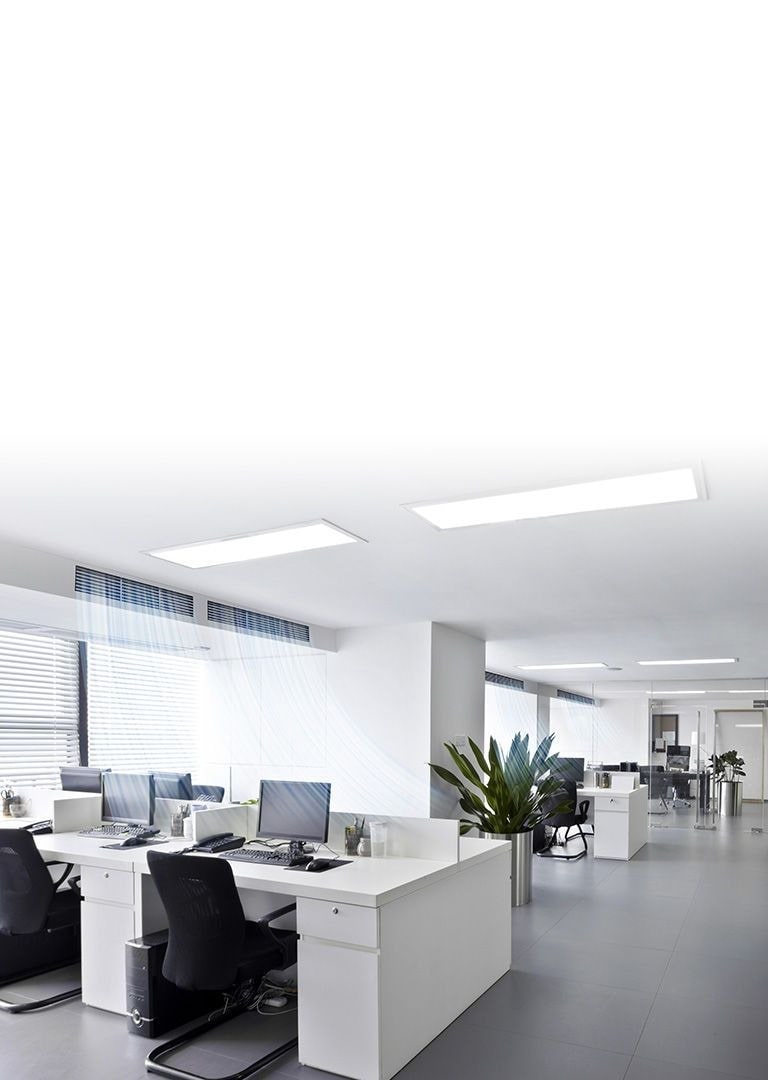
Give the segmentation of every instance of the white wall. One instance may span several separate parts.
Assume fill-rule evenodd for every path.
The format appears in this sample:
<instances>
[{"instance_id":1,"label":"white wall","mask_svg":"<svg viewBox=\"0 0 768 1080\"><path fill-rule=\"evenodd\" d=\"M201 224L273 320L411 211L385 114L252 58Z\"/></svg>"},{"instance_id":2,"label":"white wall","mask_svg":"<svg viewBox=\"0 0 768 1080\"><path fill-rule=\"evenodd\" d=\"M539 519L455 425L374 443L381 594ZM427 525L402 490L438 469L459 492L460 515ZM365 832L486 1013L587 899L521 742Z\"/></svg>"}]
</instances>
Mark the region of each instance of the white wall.
<instances>
[{"instance_id":1,"label":"white wall","mask_svg":"<svg viewBox=\"0 0 768 1080\"><path fill-rule=\"evenodd\" d=\"M626 698L601 699L600 705L595 711L596 721L595 754L596 760L608 764L616 764L622 761L632 761L642 764L648 764L648 705L647 696Z\"/></svg>"},{"instance_id":2,"label":"white wall","mask_svg":"<svg viewBox=\"0 0 768 1080\"><path fill-rule=\"evenodd\" d=\"M468 735L482 747L484 740L485 702L485 642L440 624L431 624L430 700L430 761L452 768L451 760L443 744L452 741L459 735ZM430 780L430 817L448 817L459 816L459 808L454 789L432 774Z\"/></svg>"},{"instance_id":3,"label":"white wall","mask_svg":"<svg viewBox=\"0 0 768 1080\"><path fill-rule=\"evenodd\" d=\"M335 763L333 807L342 811L382 813L396 815L429 816L430 688L431 625L427 622L389 627L346 629L337 632L337 652L328 656L328 743L330 760Z\"/></svg>"}]
</instances>

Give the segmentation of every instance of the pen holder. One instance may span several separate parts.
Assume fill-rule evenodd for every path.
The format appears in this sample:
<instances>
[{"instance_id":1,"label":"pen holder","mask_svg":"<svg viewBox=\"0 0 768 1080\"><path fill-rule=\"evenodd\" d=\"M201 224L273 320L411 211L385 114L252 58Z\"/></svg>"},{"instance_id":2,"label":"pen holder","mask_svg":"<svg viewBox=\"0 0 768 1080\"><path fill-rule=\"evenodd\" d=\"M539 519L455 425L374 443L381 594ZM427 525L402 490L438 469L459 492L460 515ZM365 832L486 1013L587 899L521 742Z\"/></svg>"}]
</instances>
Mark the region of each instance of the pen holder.
<instances>
[{"instance_id":1,"label":"pen holder","mask_svg":"<svg viewBox=\"0 0 768 1080\"><path fill-rule=\"evenodd\" d=\"M356 855L358 847L362 834L362 830L356 826L346 826L344 831L345 847L345 855Z\"/></svg>"}]
</instances>

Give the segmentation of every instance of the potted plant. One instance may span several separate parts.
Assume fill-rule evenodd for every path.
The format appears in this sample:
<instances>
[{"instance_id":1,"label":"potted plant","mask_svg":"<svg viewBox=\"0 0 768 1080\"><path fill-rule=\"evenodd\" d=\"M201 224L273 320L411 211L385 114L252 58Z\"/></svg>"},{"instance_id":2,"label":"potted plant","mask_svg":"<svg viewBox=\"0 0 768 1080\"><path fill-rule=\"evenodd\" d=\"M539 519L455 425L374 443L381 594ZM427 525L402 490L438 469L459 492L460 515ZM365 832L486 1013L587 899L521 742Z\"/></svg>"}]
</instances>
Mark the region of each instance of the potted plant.
<instances>
[{"instance_id":1,"label":"potted plant","mask_svg":"<svg viewBox=\"0 0 768 1080\"><path fill-rule=\"evenodd\" d=\"M550 753L554 733L545 737L531 756L529 752L529 737L517 733L505 756L494 737L490 738L487 758L472 739L468 740L475 759L474 763L452 743L444 744L460 774L455 774L442 766L430 763L431 769L443 780L458 789L461 809L469 816L460 818L462 835L477 827L482 838L507 840L512 842L512 857L513 905L518 906L530 902L533 843L533 829L555 814L567 811L568 805L555 805L555 799L563 790L561 781L551 773L559 755Z\"/></svg>"},{"instance_id":2,"label":"potted plant","mask_svg":"<svg viewBox=\"0 0 768 1080\"><path fill-rule=\"evenodd\" d=\"M718 802L720 816L740 816L742 808L742 782L735 778L745 776L744 759L738 755L737 750L729 750L720 755L714 754L710 756L710 763L708 767L718 788Z\"/></svg>"}]
</instances>

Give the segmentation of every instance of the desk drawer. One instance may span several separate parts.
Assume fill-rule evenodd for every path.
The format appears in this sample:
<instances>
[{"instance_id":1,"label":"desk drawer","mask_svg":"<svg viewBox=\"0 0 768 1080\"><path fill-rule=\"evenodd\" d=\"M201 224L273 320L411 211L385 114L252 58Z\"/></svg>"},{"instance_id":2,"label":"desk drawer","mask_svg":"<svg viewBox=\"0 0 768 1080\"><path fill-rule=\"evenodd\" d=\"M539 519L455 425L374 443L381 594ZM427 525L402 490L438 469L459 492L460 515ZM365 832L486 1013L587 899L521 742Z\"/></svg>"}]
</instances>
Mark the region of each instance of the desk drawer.
<instances>
[{"instance_id":1,"label":"desk drawer","mask_svg":"<svg viewBox=\"0 0 768 1080\"><path fill-rule=\"evenodd\" d=\"M81 885L83 896L90 900L100 900L132 906L134 901L134 877L132 871L92 866L83 866L81 873Z\"/></svg>"},{"instance_id":2,"label":"desk drawer","mask_svg":"<svg viewBox=\"0 0 768 1080\"><path fill-rule=\"evenodd\" d=\"M327 901L299 898L297 902L297 929L301 935L347 944L373 948L378 947L378 914L377 909Z\"/></svg>"},{"instance_id":3,"label":"desk drawer","mask_svg":"<svg viewBox=\"0 0 768 1080\"><path fill-rule=\"evenodd\" d=\"M595 812L603 811L628 813L629 807L629 799L625 797L610 796L606 794L594 797L594 808Z\"/></svg>"}]
</instances>

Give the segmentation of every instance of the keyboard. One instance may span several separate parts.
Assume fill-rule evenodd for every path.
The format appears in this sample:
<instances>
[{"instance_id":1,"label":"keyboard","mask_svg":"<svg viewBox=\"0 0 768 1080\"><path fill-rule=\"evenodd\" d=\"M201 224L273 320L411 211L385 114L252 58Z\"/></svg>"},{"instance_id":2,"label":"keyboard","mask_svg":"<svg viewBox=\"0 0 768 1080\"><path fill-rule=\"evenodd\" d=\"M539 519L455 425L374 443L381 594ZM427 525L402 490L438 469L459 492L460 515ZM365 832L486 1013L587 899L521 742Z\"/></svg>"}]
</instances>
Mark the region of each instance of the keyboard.
<instances>
[{"instance_id":1,"label":"keyboard","mask_svg":"<svg viewBox=\"0 0 768 1080\"><path fill-rule=\"evenodd\" d=\"M134 825L107 824L93 827L89 827L79 831L77 835L98 838L106 837L122 838L129 836L147 838L159 834L159 829L151 827Z\"/></svg>"},{"instance_id":2,"label":"keyboard","mask_svg":"<svg viewBox=\"0 0 768 1080\"><path fill-rule=\"evenodd\" d=\"M271 865L281 867L286 867L304 865L311 861L312 856L304 855L293 855L287 851L261 850L253 848L244 848L236 851L225 852L219 856L227 860L248 862L252 864Z\"/></svg>"}]
</instances>

